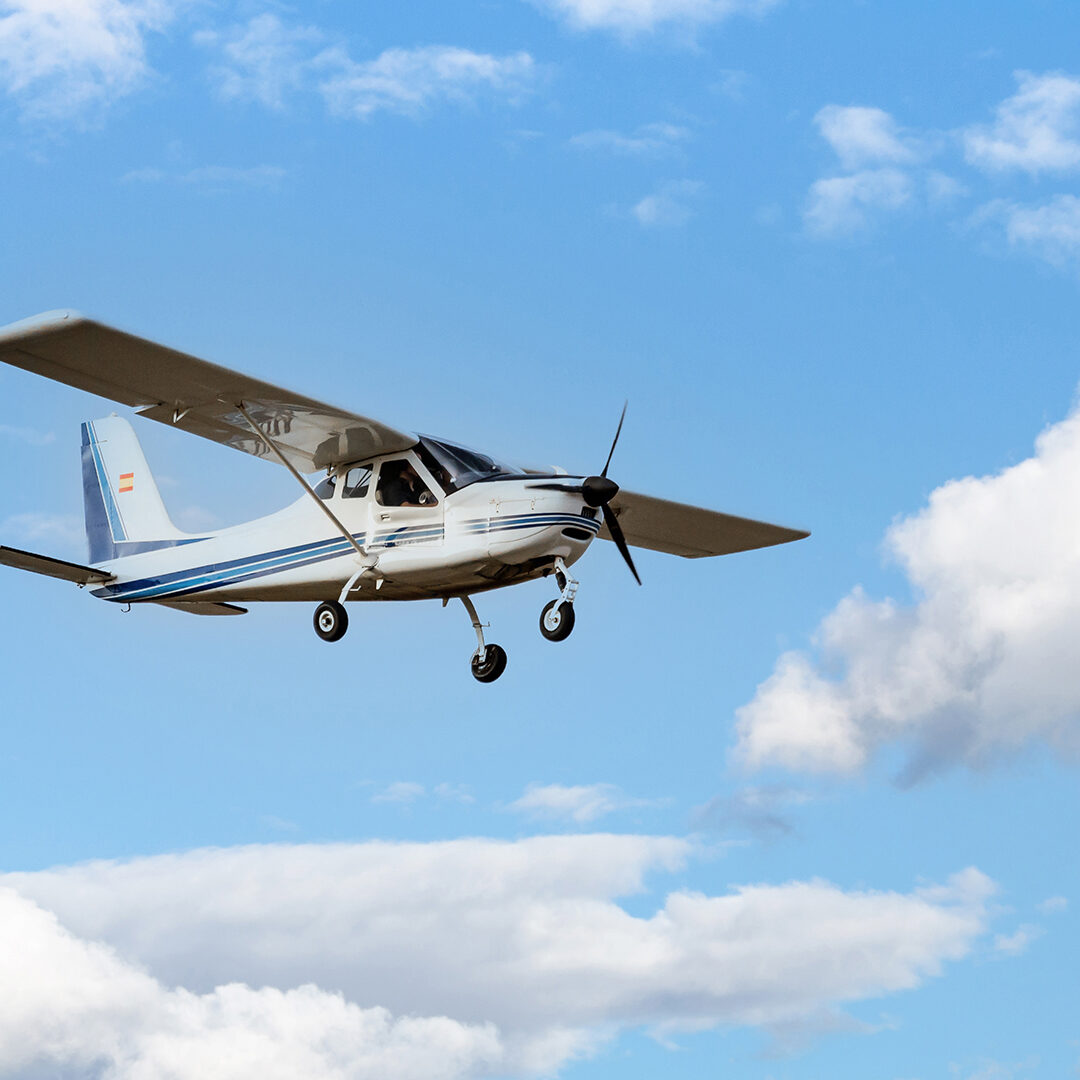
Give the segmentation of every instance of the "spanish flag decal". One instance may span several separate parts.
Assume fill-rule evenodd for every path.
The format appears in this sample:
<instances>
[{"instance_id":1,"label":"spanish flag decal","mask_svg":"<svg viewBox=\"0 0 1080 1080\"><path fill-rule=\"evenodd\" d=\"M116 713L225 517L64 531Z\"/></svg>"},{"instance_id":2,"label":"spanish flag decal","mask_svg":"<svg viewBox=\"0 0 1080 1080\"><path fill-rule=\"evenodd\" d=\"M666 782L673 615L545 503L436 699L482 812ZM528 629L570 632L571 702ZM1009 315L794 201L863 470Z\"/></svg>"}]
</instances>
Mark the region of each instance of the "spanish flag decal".
<instances>
[{"instance_id":1,"label":"spanish flag decal","mask_svg":"<svg viewBox=\"0 0 1080 1080\"><path fill-rule=\"evenodd\" d=\"M128 473L120 474L118 490L121 493L132 492L134 485L134 473L130 472Z\"/></svg>"}]
</instances>

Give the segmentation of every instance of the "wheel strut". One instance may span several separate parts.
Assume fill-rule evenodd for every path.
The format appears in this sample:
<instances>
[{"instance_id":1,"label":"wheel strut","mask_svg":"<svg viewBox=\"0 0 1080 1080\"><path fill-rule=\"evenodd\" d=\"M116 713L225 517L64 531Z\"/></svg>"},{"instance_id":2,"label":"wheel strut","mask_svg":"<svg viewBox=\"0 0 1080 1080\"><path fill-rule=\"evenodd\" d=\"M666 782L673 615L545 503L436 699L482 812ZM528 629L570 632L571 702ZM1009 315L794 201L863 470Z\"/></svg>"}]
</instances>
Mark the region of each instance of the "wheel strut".
<instances>
[{"instance_id":1,"label":"wheel strut","mask_svg":"<svg viewBox=\"0 0 1080 1080\"><path fill-rule=\"evenodd\" d=\"M478 645L470 660L472 675L480 682L493 682L501 676L507 664L507 656L505 650L497 644L485 644L483 625L480 621L474 605L469 596L461 596L460 598L468 613L477 637Z\"/></svg>"}]
</instances>

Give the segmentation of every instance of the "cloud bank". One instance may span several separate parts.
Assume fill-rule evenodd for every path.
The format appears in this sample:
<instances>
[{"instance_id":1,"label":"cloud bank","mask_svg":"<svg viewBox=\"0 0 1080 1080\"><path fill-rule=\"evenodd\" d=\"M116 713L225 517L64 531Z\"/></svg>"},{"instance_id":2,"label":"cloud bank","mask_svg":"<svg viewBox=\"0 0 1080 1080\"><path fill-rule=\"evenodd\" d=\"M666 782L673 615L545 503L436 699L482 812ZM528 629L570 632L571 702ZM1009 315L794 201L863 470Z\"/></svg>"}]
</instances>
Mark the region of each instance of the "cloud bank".
<instances>
[{"instance_id":1,"label":"cloud bank","mask_svg":"<svg viewBox=\"0 0 1080 1080\"><path fill-rule=\"evenodd\" d=\"M1080 639L1080 506L1074 496L1080 477L1080 410L1041 434L1032 457L995 475L951 481L934 491L924 509L889 528L885 548L905 571L916 599L912 604L873 600L856 587L822 623L817 633L818 658L796 650L782 655L752 701L738 711L737 758L751 768L773 765L813 772L853 773L865 768L885 746L899 745L909 754L904 779L959 764L980 768L1034 746L1047 746L1072 761L1080 749L1080 666L1076 661L1076 641Z\"/></svg>"},{"instance_id":2,"label":"cloud bank","mask_svg":"<svg viewBox=\"0 0 1080 1080\"><path fill-rule=\"evenodd\" d=\"M847 891L823 881L740 886L722 895L672 891L649 916L632 916L615 901L641 889L646 875L679 869L694 853L688 841L666 837L590 835L506 841L464 840L425 844L270 845L82 865L0 878L0 949L6 960L0 987L0 1071L36 1068L75 1078L101 1062L116 1080L167 1074L179 1080L204 1076L211 1060L215 1076L464 1077L543 1074L596 1049L618 1030L639 1025L671 1031L731 1024L814 1024L841 1005L916 986L968 952L985 930L992 883L975 869L961 872L942 885L901 892Z\"/></svg>"},{"instance_id":3,"label":"cloud bank","mask_svg":"<svg viewBox=\"0 0 1080 1080\"><path fill-rule=\"evenodd\" d=\"M578 30L608 30L624 35L635 35L655 31L667 25L690 28L719 23L735 15L762 15L777 5L780 0L532 0L533 4Z\"/></svg>"}]
</instances>

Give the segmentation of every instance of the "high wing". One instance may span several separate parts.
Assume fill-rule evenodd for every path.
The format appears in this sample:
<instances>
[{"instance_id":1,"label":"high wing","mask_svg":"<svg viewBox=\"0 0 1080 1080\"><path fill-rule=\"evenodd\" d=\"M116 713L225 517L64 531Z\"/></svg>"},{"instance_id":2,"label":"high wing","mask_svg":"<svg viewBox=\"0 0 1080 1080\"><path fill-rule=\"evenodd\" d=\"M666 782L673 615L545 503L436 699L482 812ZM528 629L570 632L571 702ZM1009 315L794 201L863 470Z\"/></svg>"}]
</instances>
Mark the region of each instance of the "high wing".
<instances>
[{"instance_id":1,"label":"high wing","mask_svg":"<svg viewBox=\"0 0 1080 1080\"><path fill-rule=\"evenodd\" d=\"M136 408L139 414L271 461L277 460L253 431L238 408L241 403L294 467L306 473L371 456L404 450L416 444L416 437L355 413L351 413L96 322L74 311L47 312L0 328L0 360L69 385Z\"/></svg>"},{"instance_id":2,"label":"high wing","mask_svg":"<svg viewBox=\"0 0 1080 1080\"><path fill-rule=\"evenodd\" d=\"M91 584L102 584L112 580L114 576L94 568L4 546L0 546L0 564L76 583L81 586Z\"/></svg>"},{"instance_id":3,"label":"high wing","mask_svg":"<svg viewBox=\"0 0 1080 1080\"><path fill-rule=\"evenodd\" d=\"M810 536L808 532L735 516L626 491L621 489L610 504L629 544L635 546L691 558L722 555L785 543ZM613 539L605 525L597 535L608 540Z\"/></svg>"}]
</instances>

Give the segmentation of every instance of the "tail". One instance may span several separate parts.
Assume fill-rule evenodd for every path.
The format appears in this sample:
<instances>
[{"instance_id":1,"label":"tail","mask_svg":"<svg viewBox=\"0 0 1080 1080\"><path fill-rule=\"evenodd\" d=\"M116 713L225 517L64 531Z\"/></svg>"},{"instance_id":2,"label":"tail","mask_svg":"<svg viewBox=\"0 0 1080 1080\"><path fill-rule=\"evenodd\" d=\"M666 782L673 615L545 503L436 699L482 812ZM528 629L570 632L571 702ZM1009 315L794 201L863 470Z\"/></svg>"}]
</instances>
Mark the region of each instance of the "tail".
<instances>
[{"instance_id":1,"label":"tail","mask_svg":"<svg viewBox=\"0 0 1080 1080\"><path fill-rule=\"evenodd\" d=\"M108 418L82 423L82 459L85 523L91 564L107 563L124 556L175 546L195 539L177 529L169 518L134 431L126 419L113 415Z\"/></svg>"}]
</instances>

